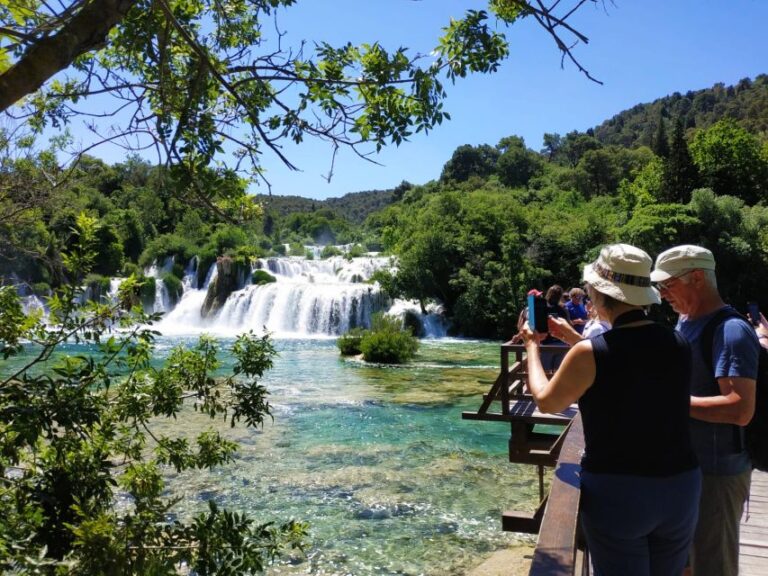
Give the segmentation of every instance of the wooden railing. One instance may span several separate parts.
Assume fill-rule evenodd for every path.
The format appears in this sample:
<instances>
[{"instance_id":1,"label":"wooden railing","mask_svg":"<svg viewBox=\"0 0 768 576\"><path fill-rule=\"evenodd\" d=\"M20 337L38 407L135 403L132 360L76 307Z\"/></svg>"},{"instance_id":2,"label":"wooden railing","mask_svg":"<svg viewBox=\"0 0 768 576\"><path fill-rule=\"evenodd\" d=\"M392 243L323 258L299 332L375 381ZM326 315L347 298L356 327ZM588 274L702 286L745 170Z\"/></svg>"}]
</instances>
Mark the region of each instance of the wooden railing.
<instances>
[{"instance_id":1,"label":"wooden railing","mask_svg":"<svg viewBox=\"0 0 768 576\"><path fill-rule=\"evenodd\" d=\"M580 496L580 461L584 444L581 417L578 413L574 418L562 447L556 467L553 475L545 511L542 518L537 545L534 554L529 576L570 576L576 574L589 575L588 554L583 546L580 547L580 538L578 516Z\"/></svg>"},{"instance_id":2,"label":"wooden railing","mask_svg":"<svg viewBox=\"0 0 768 576\"><path fill-rule=\"evenodd\" d=\"M546 414L539 412L532 397L525 392L528 373L523 346L507 342L501 346L500 374L483 400L478 412L463 412L463 419L510 423L509 462L537 465L539 480L539 506L535 512L506 511L502 516L502 530L539 534L539 539L534 556L530 576L588 574L589 564L585 553L578 550L579 464L583 447L583 434L580 416L575 405L558 414ZM548 496L544 492L544 467L555 467ZM542 351L563 351L562 346L541 346ZM545 431L535 428L545 425Z\"/></svg>"}]
</instances>

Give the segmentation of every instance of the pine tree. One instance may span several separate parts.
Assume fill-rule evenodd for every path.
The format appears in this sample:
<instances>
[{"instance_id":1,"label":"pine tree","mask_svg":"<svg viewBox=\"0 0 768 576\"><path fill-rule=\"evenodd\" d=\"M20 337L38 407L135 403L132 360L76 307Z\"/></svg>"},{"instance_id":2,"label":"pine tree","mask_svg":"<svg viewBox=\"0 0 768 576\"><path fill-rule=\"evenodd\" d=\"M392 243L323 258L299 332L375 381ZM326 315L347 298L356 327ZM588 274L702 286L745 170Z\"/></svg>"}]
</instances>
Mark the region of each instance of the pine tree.
<instances>
[{"instance_id":1,"label":"pine tree","mask_svg":"<svg viewBox=\"0 0 768 576\"><path fill-rule=\"evenodd\" d=\"M663 199L667 202L687 203L690 199L692 190L698 187L700 182L699 172L691 157L685 137L682 119L677 117L673 135L668 154L664 161L664 165L661 190Z\"/></svg>"},{"instance_id":2,"label":"pine tree","mask_svg":"<svg viewBox=\"0 0 768 576\"><path fill-rule=\"evenodd\" d=\"M667 159L670 154L670 147L665 128L665 124L663 116L663 109L659 113L658 125L656 133L652 141L652 151L658 156L663 159Z\"/></svg>"}]
</instances>

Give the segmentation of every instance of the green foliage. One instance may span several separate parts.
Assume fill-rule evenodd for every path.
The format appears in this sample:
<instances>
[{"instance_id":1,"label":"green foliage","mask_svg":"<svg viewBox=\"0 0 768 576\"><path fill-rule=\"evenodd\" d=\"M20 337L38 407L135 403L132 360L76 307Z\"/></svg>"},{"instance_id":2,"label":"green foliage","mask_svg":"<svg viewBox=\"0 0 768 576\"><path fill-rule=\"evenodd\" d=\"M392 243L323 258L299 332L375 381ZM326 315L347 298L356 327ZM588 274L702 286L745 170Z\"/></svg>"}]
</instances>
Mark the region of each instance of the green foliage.
<instances>
[{"instance_id":1,"label":"green foliage","mask_svg":"<svg viewBox=\"0 0 768 576\"><path fill-rule=\"evenodd\" d=\"M618 237L625 238L628 243L639 246L650 253L657 254L669 247L677 244L694 243L698 240L700 223L687 206L676 204L651 204L638 207L634 212L632 218L619 230Z\"/></svg>"},{"instance_id":2,"label":"green foliage","mask_svg":"<svg viewBox=\"0 0 768 576\"><path fill-rule=\"evenodd\" d=\"M641 145L650 146L654 132L653 127L648 123L649 118L658 118L662 115L668 118L680 118L684 129L706 129L724 118L735 119L738 125L753 133L765 133L768 128L768 75L760 74L753 81L746 77L732 87L719 83L710 88L682 93L676 92L647 104L639 104L618 114L594 129L595 136L606 145L613 144L628 147L635 147Z\"/></svg>"},{"instance_id":3,"label":"green foliage","mask_svg":"<svg viewBox=\"0 0 768 576\"><path fill-rule=\"evenodd\" d=\"M444 166L440 177L441 181L449 181L462 182L466 181L472 176L487 177L494 173L500 154L498 150L488 145L484 145L476 147L469 145L462 145L455 150L451 158Z\"/></svg>"},{"instance_id":4,"label":"green foliage","mask_svg":"<svg viewBox=\"0 0 768 576\"><path fill-rule=\"evenodd\" d=\"M378 313L373 315L371 329L364 332L361 338L359 347L365 361L398 364L404 363L412 359L418 349L418 339L413 336L409 330L404 330L399 319L390 317L382 313Z\"/></svg>"},{"instance_id":5,"label":"green foliage","mask_svg":"<svg viewBox=\"0 0 768 576\"><path fill-rule=\"evenodd\" d=\"M363 328L356 327L348 331L337 339L337 346L339 349L342 356L352 356L360 354L362 353L361 342L365 332Z\"/></svg>"},{"instance_id":6,"label":"green foliage","mask_svg":"<svg viewBox=\"0 0 768 576\"><path fill-rule=\"evenodd\" d=\"M239 226L226 225L220 227L212 234L208 244L209 249L213 250L217 256L221 256L233 253L236 249L249 243L249 238L247 233Z\"/></svg>"},{"instance_id":7,"label":"green foliage","mask_svg":"<svg viewBox=\"0 0 768 576\"><path fill-rule=\"evenodd\" d=\"M362 245L358 244L353 244L348 250L345 254L345 257L350 258L361 257L365 255L366 251Z\"/></svg>"},{"instance_id":8,"label":"green foliage","mask_svg":"<svg viewBox=\"0 0 768 576\"><path fill-rule=\"evenodd\" d=\"M733 120L723 119L706 130L699 132L695 135L690 147L692 157L699 170L703 184L711 189L718 195L731 195L742 199L749 204L753 204L763 198L768 190L768 160L763 153L761 140L737 125Z\"/></svg>"},{"instance_id":9,"label":"green foliage","mask_svg":"<svg viewBox=\"0 0 768 576\"><path fill-rule=\"evenodd\" d=\"M510 187L526 187L531 179L542 171L542 161L538 154L526 148L523 139L518 137L509 137L502 140L497 147L503 151L497 162L496 169L500 182L504 185Z\"/></svg>"},{"instance_id":10,"label":"green foliage","mask_svg":"<svg viewBox=\"0 0 768 576\"><path fill-rule=\"evenodd\" d=\"M186 262L194 256L197 251L193 245L186 239L174 234L165 234L155 238L149 242L146 248L139 259L138 265L143 268L150 267L154 262L161 263L167 258L172 257L179 261Z\"/></svg>"},{"instance_id":11,"label":"green foliage","mask_svg":"<svg viewBox=\"0 0 768 576\"><path fill-rule=\"evenodd\" d=\"M35 316L24 317L14 289L0 287L0 349L5 360L31 345L31 353L12 364L3 363L0 385L0 451L4 468L16 471L0 485L0 569L6 573L87 574L174 574L180 562L199 574L235 574L259 572L287 546L300 548L305 540L307 525L296 521L259 523L244 514L221 510L211 502L208 511L192 518L167 521L176 501L166 490L164 467L180 471L211 468L235 458L237 446L213 428L201 431L195 439L177 435L171 427L157 427L158 421L177 417L193 407L209 419L226 421L228 425L259 426L271 413L266 390L259 380L271 366L275 351L268 336L240 335L230 349L235 365L227 375L216 355L221 346L213 338L202 336L196 345L173 348L162 367L154 364L154 332L150 326L157 318L131 306L138 282L130 277L122 282L116 303L81 303L81 288L66 284L49 300L50 324ZM95 220L79 216L72 241L73 251L63 255L68 276L87 279L99 242ZM66 340L85 344L92 352L75 357L55 353ZM132 506L114 507L116 489L121 490Z\"/></svg>"},{"instance_id":12,"label":"green foliage","mask_svg":"<svg viewBox=\"0 0 768 576\"><path fill-rule=\"evenodd\" d=\"M137 283L136 288L139 301L145 309L152 309L155 300L156 288L156 278L148 276L139 275L137 278Z\"/></svg>"},{"instance_id":13,"label":"green foliage","mask_svg":"<svg viewBox=\"0 0 768 576\"><path fill-rule=\"evenodd\" d=\"M661 195L662 200L668 202L680 202L684 203L689 201L692 190L698 188L701 180L698 169L695 164L689 150L684 131L682 121L679 117L676 121L668 156L664 161Z\"/></svg>"},{"instance_id":14,"label":"green foliage","mask_svg":"<svg viewBox=\"0 0 768 576\"><path fill-rule=\"evenodd\" d=\"M341 256L343 254L341 250L335 246L329 245L325 245L320 254L320 259L325 259L337 256Z\"/></svg>"},{"instance_id":15,"label":"green foliage","mask_svg":"<svg viewBox=\"0 0 768 576\"><path fill-rule=\"evenodd\" d=\"M107 276L115 275L121 270L124 261L123 246L121 241L115 228L109 225L101 224L96 231L97 237L98 247L94 262L93 270L98 273Z\"/></svg>"},{"instance_id":16,"label":"green foliage","mask_svg":"<svg viewBox=\"0 0 768 576\"><path fill-rule=\"evenodd\" d=\"M268 233L265 229L265 234L272 236L277 222L294 213L310 213L327 208L337 215L354 224L360 224L366 219L368 215L389 205L398 198L398 193L402 196L401 185L392 190L376 190L348 193L340 197L320 200L288 195L255 195L256 200L268 206L274 212L271 222L272 229Z\"/></svg>"},{"instance_id":17,"label":"green foliage","mask_svg":"<svg viewBox=\"0 0 768 576\"><path fill-rule=\"evenodd\" d=\"M276 282L276 278L264 270L258 269L253 271L252 276L252 284L257 285L261 285Z\"/></svg>"}]
</instances>

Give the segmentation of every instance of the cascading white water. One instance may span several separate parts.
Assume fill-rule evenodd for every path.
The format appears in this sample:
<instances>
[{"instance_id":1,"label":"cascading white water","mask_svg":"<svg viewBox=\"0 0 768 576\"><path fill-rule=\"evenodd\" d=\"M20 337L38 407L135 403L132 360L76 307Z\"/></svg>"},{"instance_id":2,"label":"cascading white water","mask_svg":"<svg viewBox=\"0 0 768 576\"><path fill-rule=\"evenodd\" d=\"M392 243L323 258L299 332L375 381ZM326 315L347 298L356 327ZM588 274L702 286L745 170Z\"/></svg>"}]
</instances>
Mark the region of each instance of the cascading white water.
<instances>
[{"instance_id":1,"label":"cascading white water","mask_svg":"<svg viewBox=\"0 0 768 576\"><path fill-rule=\"evenodd\" d=\"M249 285L232 293L215 316L203 320L201 310L210 284L217 275L216 264L211 267L203 287L199 291L191 287L195 284L183 282L184 292L177 306L164 317L157 329L165 333L181 333L201 331L223 334L236 334L251 329L260 334L265 329L278 336L296 336L339 335L354 327L368 327L373 313L387 309L390 303L377 284L365 283L375 271L390 266L388 258L374 257L362 257L349 260L339 257L322 260L309 260L299 257L264 258L258 261L257 268L267 270L277 281L262 285Z\"/></svg>"},{"instance_id":2,"label":"cascading white water","mask_svg":"<svg viewBox=\"0 0 768 576\"><path fill-rule=\"evenodd\" d=\"M144 273L155 278L154 311L165 313L156 328L166 335L208 332L231 336L250 329L261 334L265 329L274 335L284 337L337 336L355 327L369 328L373 313L384 311L391 315L421 324L420 336L438 338L446 335L447 327L441 309L432 304L424 315L416 302L397 300L393 303L383 294L378 283L368 283L375 271L383 269L396 270L391 259L374 255L349 259L338 257L308 260L302 257L284 257L260 259L255 269L267 270L276 280L273 284L248 285L232 293L218 312L206 318L201 315L208 291L218 274L217 263L211 265L201 288L197 289L198 259L194 257L187 265L182 282L182 296L174 306L161 276L173 269L173 258L166 259L161 267L154 265ZM122 278L112 278L108 296L112 301L116 297ZM43 305L33 296L24 303L29 310Z\"/></svg>"},{"instance_id":3,"label":"cascading white water","mask_svg":"<svg viewBox=\"0 0 768 576\"><path fill-rule=\"evenodd\" d=\"M155 263L145 271L145 276L155 278L155 295L153 305L153 311L163 313L167 312L172 308L170 296L167 288L162 278L162 276L172 271L174 264L174 257L167 257L161 267Z\"/></svg>"},{"instance_id":4,"label":"cascading white water","mask_svg":"<svg viewBox=\"0 0 768 576\"><path fill-rule=\"evenodd\" d=\"M449 326L444 314L443 306L436 304L430 304L426 306L426 313L423 314L417 301L396 299L387 312L388 315L401 318L405 321L406 315L409 315L421 325L421 334L416 334L425 338L443 338L447 336Z\"/></svg>"}]
</instances>

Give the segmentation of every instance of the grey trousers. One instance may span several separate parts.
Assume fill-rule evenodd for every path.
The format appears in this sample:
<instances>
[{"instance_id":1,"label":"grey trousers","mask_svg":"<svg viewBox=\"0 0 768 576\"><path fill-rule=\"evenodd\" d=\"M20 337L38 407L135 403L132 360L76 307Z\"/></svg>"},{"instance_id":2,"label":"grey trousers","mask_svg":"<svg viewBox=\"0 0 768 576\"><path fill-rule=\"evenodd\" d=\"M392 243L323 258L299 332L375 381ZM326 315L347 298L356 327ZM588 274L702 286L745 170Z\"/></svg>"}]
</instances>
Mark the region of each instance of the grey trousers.
<instances>
[{"instance_id":1,"label":"grey trousers","mask_svg":"<svg viewBox=\"0 0 768 576\"><path fill-rule=\"evenodd\" d=\"M691 550L690 558L694 576L737 576L739 555L739 526L745 503L749 495L751 479L751 470L741 474L729 476L718 476L704 475L703 480L698 522Z\"/></svg>"}]
</instances>

